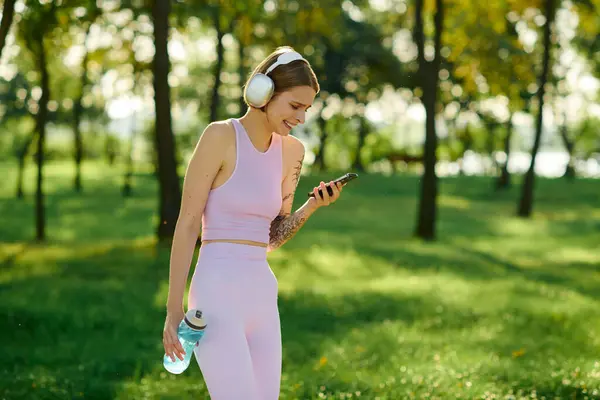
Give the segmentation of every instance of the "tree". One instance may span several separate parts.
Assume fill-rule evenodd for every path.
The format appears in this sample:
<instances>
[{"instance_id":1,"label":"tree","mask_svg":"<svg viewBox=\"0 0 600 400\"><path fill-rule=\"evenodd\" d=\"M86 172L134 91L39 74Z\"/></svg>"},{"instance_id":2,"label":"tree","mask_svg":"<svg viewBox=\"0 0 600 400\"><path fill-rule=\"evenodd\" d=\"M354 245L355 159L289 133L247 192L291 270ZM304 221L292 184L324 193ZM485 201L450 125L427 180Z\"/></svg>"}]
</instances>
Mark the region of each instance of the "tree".
<instances>
[{"instance_id":1,"label":"tree","mask_svg":"<svg viewBox=\"0 0 600 400\"><path fill-rule=\"evenodd\" d=\"M41 96L37 105L37 113L35 119L35 131L37 135L37 149L36 153L37 171L35 205L36 241L44 241L46 237L45 230L45 201L43 189L43 174L46 128L48 113L48 105L50 98L50 79L48 67L47 51L43 40L56 24L57 19L55 2L43 5L36 2L29 2L19 25L20 34L29 50L34 57L37 69L40 75Z\"/></svg>"},{"instance_id":2,"label":"tree","mask_svg":"<svg viewBox=\"0 0 600 400\"><path fill-rule=\"evenodd\" d=\"M29 111L28 105L34 102L31 95L32 84L27 79L24 73L20 71L9 81L0 80L0 87L5 88L0 95L0 103L4 105L5 109L0 122L0 129L4 132L10 132L12 137L12 154L17 158L18 166L16 189L16 198L23 199L24 195L23 184L25 163L27 155L35 138L35 115ZM22 57L22 65L28 67L21 70L32 70L34 67L28 57Z\"/></svg>"},{"instance_id":3,"label":"tree","mask_svg":"<svg viewBox=\"0 0 600 400\"><path fill-rule=\"evenodd\" d=\"M432 61L427 61L425 57L425 39L423 17L423 6L424 0L416 0L415 11L415 20L414 35L418 50L419 82L422 92L421 100L425 108L426 114L426 130L424 148L424 171L421 181L421 187L417 221L415 232L416 236L428 240L435 239L436 232L435 228L437 212L436 208L438 185L435 171L436 165L437 137L435 123L436 108L439 74L441 59L441 41L444 15L443 0L436 0L434 48L434 55Z\"/></svg>"},{"instance_id":4,"label":"tree","mask_svg":"<svg viewBox=\"0 0 600 400\"><path fill-rule=\"evenodd\" d=\"M600 80L600 36L599 32L600 20L600 2L597 0L575 0L572 5L572 10L577 13L579 21L575 31L575 34L571 42L587 60L590 64L593 75Z\"/></svg>"},{"instance_id":5,"label":"tree","mask_svg":"<svg viewBox=\"0 0 600 400\"><path fill-rule=\"evenodd\" d=\"M223 71L224 63L224 48L223 39L224 35L232 30L235 18L231 18L230 23L224 28L222 21L223 7L217 5L212 7L211 6L212 11L213 23L216 30L217 38L217 60L214 66L214 82L212 90L210 111L209 122L215 122L218 118L219 102L220 98L219 93L219 89L221 85L221 72Z\"/></svg>"},{"instance_id":6,"label":"tree","mask_svg":"<svg viewBox=\"0 0 600 400\"><path fill-rule=\"evenodd\" d=\"M533 194L535 175L535 164L536 158L540 145L543 126L543 112L545 88L547 82L550 69L551 33L552 26L554 21L556 9L556 0L545 0L545 21L543 33L543 52L542 71L539 77L538 95L538 111L536 123L536 130L534 142L531 152L531 159L530 166L526 174L522 187L521 197L518 206L517 215L521 217L530 217L533 206Z\"/></svg>"},{"instance_id":7,"label":"tree","mask_svg":"<svg viewBox=\"0 0 600 400\"><path fill-rule=\"evenodd\" d=\"M578 114L583 116L579 128L568 122L567 105L570 101L570 88L566 78L573 67L573 63L563 59L557 55L553 74L549 78L552 84L554 97L554 115L558 125L558 133L569 157L563 177L572 180L576 177L575 162L579 151L586 147L588 137L586 135L587 131L586 126L591 122L587 117L587 112L585 108L578 110ZM575 50L585 59L592 74L600 78L600 37L598 28L600 21L600 2L578 0L567 5L568 10L576 14L578 21L573 38L561 34L556 42L555 51L561 53L569 47ZM594 100L585 98L586 103Z\"/></svg>"},{"instance_id":8,"label":"tree","mask_svg":"<svg viewBox=\"0 0 600 400\"><path fill-rule=\"evenodd\" d=\"M334 93L341 97L346 104L350 104L356 119L357 135L357 144L352 163L352 168L360 171L364 170L361 154L371 128L365 117L366 104L372 99L378 97L386 87L396 89L401 87L412 88L414 83L406 69L390 48L384 46L384 36L381 28L369 20L355 20L344 14L340 15L339 32L334 38L336 40L322 39L326 44L322 49L329 61L322 64L318 63L315 68L322 81L321 90L325 93ZM315 162L317 169L324 169L324 151L327 137L325 127L326 122L322 114L324 109L320 111L318 121L322 132L320 146Z\"/></svg>"},{"instance_id":9,"label":"tree","mask_svg":"<svg viewBox=\"0 0 600 400\"><path fill-rule=\"evenodd\" d=\"M160 197L159 213L160 217L157 233L159 241L172 239L176 224L178 218L181 199L181 194L175 156L175 143L172 128L170 90L168 80L170 64L167 46L168 41L170 4L167 0L154 0L152 4L152 16L154 27L154 33L155 53L153 63L156 122L155 127L155 143L158 161L158 173Z\"/></svg>"},{"instance_id":10,"label":"tree","mask_svg":"<svg viewBox=\"0 0 600 400\"><path fill-rule=\"evenodd\" d=\"M15 0L5 0L3 8L2 16L2 20L0 24L0 58L6 41L6 39L13 21Z\"/></svg>"},{"instance_id":11,"label":"tree","mask_svg":"<svg viewBox=\"0 0 600 400\"><path fill-rule=\"evenodd\" d=\"M223 113L224 103L226 108L227 102L223 102L223 83L222 76L226 69L226 51L224 38L228 33L237 38L239 63L238 68L240 82L243 86L245 73L244 62L245 49L252 41L256 46L261 39L253 36L253 27L264 18L264 0L199 0L186 3L177 4L174 9L175 19L180 27L184 28L188 15L193 14L204 20L211 21L216 35L216 62L211 66L212 78L212 85L210 92L208 123L221 119ZM245 104L241 97L238 102L241 111L245 109Z\"/></svg>"},{"instance_id":12,"label":"tree","mask_svg":"<svg viewBox=\"0 0 600 400\"><path fill-rule=\"evenodd\" d=\"M101 9L97 7L95 1L91 1L86 12L86 20L84 24L85 33L84 40L84 55L81 64L80 86L79 91L75 98L73 109L73 126L75 149L75 166L74 189L78 192L82 192L81 173L81 166L84 152L81 131L81 121L83 112L83 108L82 104L84 95L88 84L88 70L89 52L87 43L91 28L95 21L101 14Z\"/></svg>"},{"instance_id":13,"label":"tree","mask_svg":"<svg viewBox=\"0 0 600 400\"><path fill-rule=\"evenodd\" d=\"M131 118L132 122L130 129L129 147L126 162L127 163L123 181L122 194L126 197L130 196L132 193L133 161L133 157L136 137L138 128L137 125L136 111L134 110ZM138 88L141 84L143 70L146 68L146 64L137 62L132 59L133 69L133 77L134 81L132 91L131 90L133 96L137 96L139 91Z\"/></svg>"},{"instance_id":14,"label":"tree","mask_svg":"<svg viewBox=\"0 0 600 400\"><path fill-rule=\"evenodd\" d=\"M442 61L440 92L441 102L446 110L457 118L462 111L475 112L487 130L475 141L485 141L486 147L481 149L487 153L492 163L497 165L494 152L502 149L505 157L505 161L499 164L500 172L494 186L498 189L508 188L510 181L508 162L510 157L511 141L513 137L512 115L526 107L531 96L526 90L527 83L535 79L531 65L531 55L525 49L517 28L518 23L524 24L520 15L525 14L530 4L511 0L499 0L483 3L474 1L460 7L453 7L446 17L445 39L447 55ZM460 135L449 132L449 137L456 138L462 142L460 156L472 145L472 128L468 126L463 129L464 135ZM455 128L455 124L451 123L449 128Z\"/></svg>"}]
</instances>

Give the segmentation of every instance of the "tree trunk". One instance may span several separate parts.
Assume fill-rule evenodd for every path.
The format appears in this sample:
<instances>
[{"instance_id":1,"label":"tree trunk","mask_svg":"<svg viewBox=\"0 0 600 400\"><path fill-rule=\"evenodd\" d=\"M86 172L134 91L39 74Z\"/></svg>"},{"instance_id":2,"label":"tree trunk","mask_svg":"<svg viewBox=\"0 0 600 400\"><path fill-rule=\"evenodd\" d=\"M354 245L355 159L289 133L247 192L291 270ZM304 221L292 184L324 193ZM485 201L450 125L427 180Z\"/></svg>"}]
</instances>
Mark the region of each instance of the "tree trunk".
<instances>
[{"instance_id":1,"label":"tree trunk","mask_svg":"<svg viewBox=\"0 0 600 400\"><path fill-rule=\"evenodd\" d=\"M135 122L136 116L135 110L132 116L132 123L130 137L130 142L127 161L126 170L124 178L124 182L123 186L122 193L124 197L129 197L132 193L132 187L133 165L133 159L134 147L136 132L136 126Z\"/></svg>"},{"instance_id":2,"label":"tree trunk","mask_svg":"<svg viewBox=\"0 0 600 400\"><path fill-rule=\"evenodd\" d=\"M546 7L545 12L546 22L544 28L543 43L544 47L543 60L543 69L539 79L538 99L539 109L537 117L535 138L531 154L531 161L530 166L525 176L520 201L518 206L517 215L521 217L530 217L533 206L533 195L535 175L535 162L538 150L540 145L543 125L543 112L545 88L547 81L550 68L551 32L551 28L554 20L555 10L555 0L546 0Z\"/></svg>"},{"instance_id":3,"label":"tree trunk","mask_svg":"<svg viewBox=\"0 0 600 400\"><path fill-rule=\"evenodd\" d=\"M23 199L24 197L23 182L24 178L25 160L25 156L20 156L18 159L18 167L19 165L18 172L17 182L16 197L19 199Z\"/></svg>"},{"instance_id":4,"label":"tree trunk","mask_svg":"<svg viewBox=\"0 0 600 400\"><path fill-rule=\"evenodd\" d=\"M225 33L221 28L220 19L220 8L215 6L214 17L214 25L217 32L217 45L216 49L217 53L217 59L214 71L214 83L212 92L210 112L210 118L209 122L215 122L218 118L219 104L220 102L219 89L221 85L221 81L220 76L223 68L224 60L224 48L222 39Z\"/></svg>"},{"instance_id":5,"label":"tree trunk","mask_svg":"<svg viewBox=\"0 0 600 400\"><path fill-rule=\"evenodd\" d=\"M126 169L122 191L123 197L129 197L132 193L133 160L134 149L136 133L137 129L136 122L136 111L133 112L131 119L130 140ZM132 90L133 95L136 95L137 82L139 82L139 74L136 72L134 72L134 84Z\"/></svg>"},{"instance_id":6,"label":"tree trunk","mask_svg":"<svg viewBox=\"0 0 600 400\"><path fill-rule=\"evenodd\" d=\"M327 137L326 125L326 121L322 115L322 109L317 119L321 134L319 148L317 154L315 155L315 159L313 164L316 171L324 171L326 167L324 159L325 150Z\"/></svg>"},{"instance_id":7,"label":"tree trunk","mask_svg":"<svg viewBox=\"0 0 600 400\"><path fill-rule=\"evenodd\" d=\"M576 173L574 165L574 154L573 156L576 141L571 139L568 134L568 130L566 122L566 115L563 114L563 122L559 128L559 132L561 137L569 156L569 158L563 177L572 180L576 177Z\"/></svg>"},{"instance_id":8,"label":"tree trunk","mask_svg":"<svg viewBox=\"0 0 600 400\"><path fill-rule=\"evenodd\" d=\"M494 153L496 145L496 141L495 132L496 124L492 122L488 122L486 125L486 129L488 134L487 143L487 148L488 154L490 158L490 162L489 169L487 169L486 173L491 176L497 176L498 165L494 157Z\"/></svg>"},{"instance_id":9,"label":"tree trunk","mask_svg":"<svg viewBox=\"0 0 600 400\"><path fill-rule=\"evenodd\" d=\"M115 139L111 134L107 132L105 135L105 155L107 162L109 166L113 166L116 160L117 152L117 145L115 144L116 140Z\"/></svg>"},{"instance_id":10,"label":"tree trunk","mask_svg":"<svg viewBox=\"0 0 600 400\"><path fill-rule=\"evenodd\" d=\"M50 96L49 77L46 55L43 39L43 32L39 29L36 34L36 40L38 47L38 65L41 75L41 83L42 93L39 102L39 106L38 113L36 117L36 130L38 134L37 157L37 177L36 200L36 240L41 241L45 240L45 211L43 187L43 178L44 148L46 131L47 109Z\"/></svg>"},{"instance_id":11,"label":"tree trunk","mask_svg":"<svg viewBox=\"0 0 600 400\"><path fill-rule=\"evenodd\" d=\"M495 131L496 125L495 120L491 117L486 115L480 111L476 111L476 113L483 124L487 133L486 142L487 152L489 157L490 163L489 165L485 165L484 174L492 176L496 176L496 173L498 166L494 158L495 144Z\"/></svg>"},{"instance_id":12,"label":"tree trunk","mask_svg":"<svg viewBox=\"0 0 600 400\"><path fill-rule=\"evenodd\" d=\"M502 167L500 175L497 180L496 189L508 189L510 186L510 173L508 169L509 161L510 149L510 145L513 125L512 124L512 112L511 112L508 119L506 126L506 135L504 139L504 152L506 156L506 160Z\"/></svg>"},{"instance_id":13,"label":"tree trunk","mask_svg":"<svg viewBox=\"0 0 600 400\"><path fill-rule=\"evenodd\" d=\"M459 139L462 145L462 153L459 159L459 175L461 176L465 175L464 166L464 157L465 153L471 149L473 145L473 138L470 131L470 125L468 121L465 126L464 136Z\"/></svg>"},{"instance_id":14,"label":"tree trunk","mask_svg":"<svg viewBox=\"0 0 600 400\"><path fill-rule=\"evenodd\" d=\"M82 191L81 175L81 170L84 151L80 127L83 113L83 105L82 107L83 98L87 84L88 65L89 55L87 47L87 43L93 22L97 18L98 14L94 14L92 21L89 22L86 28L84 43L85 50L82 62L82 74L80 78L80 91L75 101L73 112L74 118L73 122L75 145L75 156L76 172L74 180L74 187L75 191L80 192Z\"/></svg>"},{"instance_id":15,"label":"tree trunk","mask_svg":"<svg viewBox=\"0 0 600 400\"><path fill-rule=\"evenodd\" d=\"M76 169L74 181L74 188L76 192L82 192L81 175L81 167L83 156L83 144L80 127L83 110L82 102L87 80L87 65L89 56L86 48L82 62L82 74L80 80L80 91L75 101L73 112L73 125L75 149L75 165ZM89 26L86 35L86 41L89 34Z\"/></svg>"},{"instance_id":16,"label":"tree trunk","mask_svg":"<svg viewBox=\"0 0 600 400\"><path fill-rule=\"evenodd\" d=\"M16 194L16 198L20 199L24 198L24 194L23 185L25 164L28 151L35 137L36 133L34 127L34 130L27 138L25 142L22 146L17 152L16 156L17 156L19 168L18 172Z\"/></svg>"},{"instance_id":17,"label":"tree trunk","mask_svg":"<svg viewBox=\"0 0 600 400\"><path fill-rule=\"evenodd\" d=\"M14 10L15 0L5 0L2 15L2 20L0 24L0 58L4 47L6 42L6 38L10 30L12 23L14 15Z\"/></svg>"},{"instance_id":18,"label":"tree trunk","mask_svg":"<svg viewBox=\"0 0 600 400\"><path fill-rule=\"evenodd\" d=\"M240 81L240 85L243 93L243 85L245 84L246 76L246 72L244 63L245 57L245 47L241 39L238 42L238 56L239 60L238 71ZM240 114L244 114L247 106L244 100L243 96L240 96L239 104L240 108Z\"/></svg>"},{"instance_id":19,"label":"tree trunk","mask_svg":"<svg viewBox=\"0 0 600 400\"><path fill-rule=\"evenodd\" d=\"M436 164L437 137L435 127L435 109L437 98L439 68L441 60L440 52L441 46L441 38L443 26L443 0L436 0L436 13L434 18L435 26L435 36L434 40L435 50L434 60L429 62L425 60L424 50L423 7L423 0L416 0L416 11L415 34L418 51L420 85L423 90L422 101L426 111L426 134L424 148L424 172L421 182L421 189L417 223L414 235L427 240L435 239L436 232L435 225L436 221L437 179L435 170Z\"/></svg>"},{"instance_id":20,"label":"tree trunk","mask_svg":"<svg viewBox=\"0 0 600 400\"><path fill-rule=\"evenodd\" d=\"M360 120L359 120L358 143L354 161L352 165L353 169L359 172L363 172L365 169L361 157L361 152L364 146L365 140L368 133L368 125L365 116L359 116Z\"/></svg>"},{"instance_id":21,"label":"tree trunk","mask_svg":"<svg viewBox=\"0 0 600 400\"><path fill-rule=\"evenodd\" d=\"M158 162L158 170L160 201L159 210L160 218L157 232L159 241L172 239L179 213L181 195L176 167L175 150L175 143L172 130L170 92L168 81L168 77L170 66L169 56L167 47L169 27L168 20L170 12L170 1L153 0L152 13L154 26L155 54L153 64L156 124L155 129L155 143Z\"/></svg>"}]
</instances>

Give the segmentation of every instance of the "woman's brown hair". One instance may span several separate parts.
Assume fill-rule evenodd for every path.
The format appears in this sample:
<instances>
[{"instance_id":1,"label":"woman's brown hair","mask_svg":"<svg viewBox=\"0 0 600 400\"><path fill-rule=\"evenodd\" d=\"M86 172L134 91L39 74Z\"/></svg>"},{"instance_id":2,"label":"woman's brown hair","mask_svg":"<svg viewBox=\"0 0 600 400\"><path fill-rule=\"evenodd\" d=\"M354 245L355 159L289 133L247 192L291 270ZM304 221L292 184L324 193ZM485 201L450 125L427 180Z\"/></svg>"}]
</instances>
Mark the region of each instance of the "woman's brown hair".
<instances>
[{"instance_id":1,"label":"woman's brown hair","mask_svg":"<svg viewBox=\"0 0 600 400\"><path fill-rule=\"evenodd\" d=\"M314 89L316 93L319 93L320 87L316 76L309 63L302 60L296 60L284 65L280 65L269 73L269 77L273 80L275 89L272 98L285 91L294 87L303 86L309 86ZM246 89L249 81L258 73L264 74L272 64L274 64L279 56L283 53L296 50L288 46L282 46L277 48L262 61L254 70L246 82L243 90L245 99Z\"/></svg>"}]
</instances>

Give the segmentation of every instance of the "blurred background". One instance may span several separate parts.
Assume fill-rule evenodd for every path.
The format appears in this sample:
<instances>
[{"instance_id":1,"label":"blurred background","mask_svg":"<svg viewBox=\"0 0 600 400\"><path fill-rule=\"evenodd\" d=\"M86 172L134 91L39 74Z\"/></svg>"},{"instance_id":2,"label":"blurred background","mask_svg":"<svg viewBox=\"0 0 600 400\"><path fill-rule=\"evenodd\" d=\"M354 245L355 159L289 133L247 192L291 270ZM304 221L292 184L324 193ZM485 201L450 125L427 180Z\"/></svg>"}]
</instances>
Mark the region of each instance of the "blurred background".
<instances>
[{"instance_id":1,"label":"blurred background","mask_svg":"<svg viewBox=\"0 0 600 400\"><path fill-rule=\"evenodd\" d=\"M162 370L162 328L168 281L170 245L180 206L183 176L195 144L209 122L243 115L242 86L255 66L277 46L292 46L311 62L322 87L304 125L292 131L308 149L294 208L302 206L306 190L351 170L361 177L347 186L339 203L318 212L292 240L268 257L279 280L284 348L282 399L521 398L600 399L600 251L600 1L596 0L342 0L301 1L287 0L0 0L0 218L0 333L5 361L0 370L1 399L74 398L197 398L208 395L197 367L176 378Z\"/></svg>"}]
</instances>

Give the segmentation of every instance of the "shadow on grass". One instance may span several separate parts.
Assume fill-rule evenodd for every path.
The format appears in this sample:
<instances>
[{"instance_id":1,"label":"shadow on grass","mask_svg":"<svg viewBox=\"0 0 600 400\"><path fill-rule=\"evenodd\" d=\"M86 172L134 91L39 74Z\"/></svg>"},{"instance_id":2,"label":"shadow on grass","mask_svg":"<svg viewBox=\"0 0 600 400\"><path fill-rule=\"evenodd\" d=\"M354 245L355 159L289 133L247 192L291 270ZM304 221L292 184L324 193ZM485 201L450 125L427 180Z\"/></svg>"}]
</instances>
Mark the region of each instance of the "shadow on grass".
<instances>
[{"instance_id":1,"label":"shadow on grass","mask_svg":"<svg viewBox=\"0 0 600 400\"><path fill-rule=\"evenodd\" d=\"M432 244L424 247L409 239L402 244L391 244L383 241L369 242L360 239L348 238L343 235L330 233L319 233L320 243L328 243L320 248L349 248L370 265L363 265L360 273L367 279L376 279L390 273L390 267L409 274L430 273L448 273L471 281L490 282L496 279L522 279L529 282L546 284L556 288L574 292L591 299L600 300L600 265L591 261L566 262L559 260L541 260L536 262L536 266L525 266L510 260L510 252L503 255L457 244L444 243ZM301 244L295 248L290 246L289 257L295 257L315 279L328 279L337 278L310 258L310 241ZM535 259L538 254L533 254L528 257ZM373 262L379 260L378 264Z\"/></svg>"},{"instance_id":2,"label":"shadow on grass","mask_svg":"<svg viewBox=\"0 0 600 400\"><path fill-rule=\"evenodd\" d=\"M166 272L167 258L163 255L157 258L151 257L149 249L137 250L121 247L88 257L72 257L57 261L56 270L47 275L14 280L0 286L0 319L5 322L0 337L7 349L0 372L0 395L13 399L70 398L103 399L114 398L119 392L124 381L137 381L145 375L161 370L162 350L161 334L165 314L155 298ZM423 299L389 297L373 293L360 297L329 298L308 293L300 292L280 299L287 360L293 364L301 364L313 354L319 354L322 341L345 336L353 327L381 322L386 319L404 319L409 323L434 305Z\"/></svg>"},{"instance_id":3,"label":"shadow on grass","mask_svg":"<svg viewBox=\"0 0 600 400\"><path fill-rule=\"evenodd\" d=\"M534 218L529 220L514 218L515 193L503 192L496 194L488 191L488 180L474 176L443 179L438 237L436 242L426 244L413 237L414 219L410 210L416 210L416 200L397 194L389 200L385 194L374 192L373 196L367 196L368 188L361 188L354 193L349 187L346 199L342 199L324 212L319 211L286 247L292 257L300 257L313 274L324 274L306 255L312 246L350 250L368 258L378 260L410 271L447 272L472 280L487 280L499 278L520 278L564 288L595 299L600 295L600 265L589 255L590 262L543 258L547 252L557 252L563 246L590 254L600 239L600 210L594 200L597 196L597 181L585 180L578 182L573 192L566 194L562 180L541 180L537 194L541 200L535 205ZM414 179L410 177L389 177L370 176L361 183L373 187L410 182L406 186L414 186ZM540 259L539 266L530 269L521 264L523 258L530 260ZM491 193L490 200L501 200L490 205L487 201L477 201L481 193ZM486 251L468 244L472 243L486 243ZM397 188L398 193L410 193ZM503 250L502 245L514 246Z\"/></svg>"},{"instance_id":4,"label":"shadow on grass","mask_svg":"<svg viewBox=\"0 0 600 400\"><path fill-rule=\"evenodd\" d=\"M164 313L156 298L167 271L167 251L154 256L152 248L115 247L47 262L56 268L45 275L13 280L0 286L0 317L5 323L0 336L7 349L0 375L1 396L14 399L69 398L104 399L114 398L121 392L124 383L141 385L145 375L160 380L157 374L161 369L162 347L161 336ZM326 346L342 341L356 329L369 332L390 322L406 329L416 326L426 334L439 336L450 335L485 323L488 316L465 309L454 308L435 294L412 295L400 292L392 294L369 292L341 295L297 291L290 294L282 294L279 299L284 347L284 369L296 369L316 362ZM515 345L515 339L524 336L523 329L529 329L528 337L533 341L545 332L571 335L570 344L574 346L574 340L585 336L571 325L564 331L564 323L549 316L531 314L508 322L503 334L491 341L466 344L484 346L490 351L510 354ZM365 344L368 354L378 353L382 360L398 341L394 335L379 334ZM332 390L348 390L358 386L350 380L330 378L328 386ZM577 352L593 351L577 339ZM305 388L305 395L316 393L313 386ZM190 375L200 379L199 371L191 371ZM443 304L443 315L438 309ZM14 267L28 268L25 264Z\"/></svg>"},{"instance_id":5,"label":"shadow on grass","mask_svg":"<svg viewBox=\"0 0 600 400\"><path fill-rule=\"evenodd\" d=\"M499 266L507 273L514 276L520 276L533 282L539 282L560 287L594 299L600 299L600 280L594 274L600 272L600 266L592 263L570 263L567 265L550 262L548 262L542 268L532 269L521 268L515 264L487 252L479 251L472 248L458 247L457 250L465 254L470 256L472 260L479 260L483 261L482 270L487 270L484 266L490 264Z\"/></svg>"},{"instance_id":6,"label":"shadow on grass","mask_svg":"<svg viewBox=\"0 0 600 400\"><path fill-rule=\"evenodd\" d=\"M508 308L514 307L512 314L504 309L481 312L474 311L470 305L463 308L454 306L432 292L416 296L403 293L385 294L374 292L358 292L352 295L330 297L309 292L297 292L280 298L284 346L284 368L291 370L318 365L320 357L342 347L351 354L357 351L350 343L363 347L361 356L353 355L346 365L323 371L314 368L304 375L302 398L316 398L319 392L330 393L351 393L358 390L367 398L375 395L373 382L360 382L355 372L382 374L377 380L385 380L387 376L397 376L397 385L388 389L390 394L405 393L400 381L404 374L399 370L400 366L391 361L394 356L406 365L422 369L420 373L448 381L454 380L436 368L431 360L436 353L456 354L456 368L460 371L476 368L478 379L484 382L501 381L504 375L512 379L502 383L502 390L512 387L514 379L538 374L544 378L529 385L520 380L520 387L551 394L544 386L555 380L549 373L554 371L549 362L560 369L569 363L580 366L577 354L593 354L595 346L589 339L587 327L580 323L587 316L575 312L567 317L537 311L534 306L528 307L529 300L536 300L539 294L531 291L516 291ZM565 386L555 393L566 394L581 393L582 389ZM490 370L489 365L508 365L507 369ZM480 336L478 332L490 329L495 333ZM494 356L486 360L478 358L479 353ZM408 382L416 376L408 376ZM326 390L318 390L322 384Z\"/></svg>"},{"instance_id":7,"label":"shadow on grass","mask_svg":"<svg viewBox=\"0 0 600 400\"><path fill-rule=\"evenodd\" d=\"M14 279L0 285L0 318L3 322L0 338L6 351L3 355L4 362L0 368L1 396L12 399L65 398L107 399L112 397L121 380L133 376L140 376L161 360L163 309L157 306L155 297L161 280L167 273L168 261L166 254L155 254L151 248L135 248L124 245L99 250L78 256L83 250L78 248L73 254L52 260L49 256L44 262L44 269L23 263L14 267L15 271L2 271L6 274L17 273L16 269L30 268L39 269L39 275Z\"/></svg>"},{"instance_id":8,"label":"shadow on grass","mask_svg":"<svg viewBox=\"0 0 600 400\"><path fill-rule=\"evenodd\" d=\"M157 200L151 175L139 175L136 179L139 185L130 197L122 197L119 186L103 185L93 185L80 194L69 191L48 191L45 197L46 227L46 234L49 242L58 241L68 242L86 240L94 241L108 239L128 239L153 232L155 228L153 217L156 211ZM17 199L13 197L0 198L0 213L4 217L0 225L0 238L5 242L32 241L35 235L35 203L32 195L28 195L25 199Z\"/></svg>"}]
</instances>

